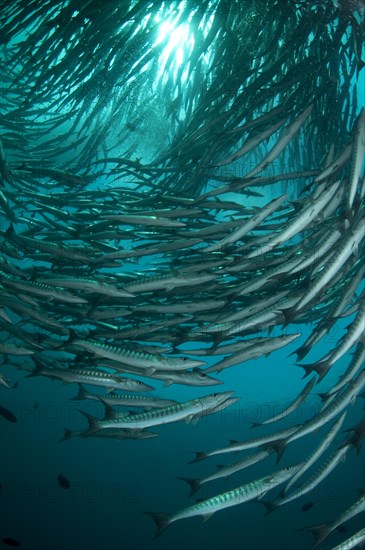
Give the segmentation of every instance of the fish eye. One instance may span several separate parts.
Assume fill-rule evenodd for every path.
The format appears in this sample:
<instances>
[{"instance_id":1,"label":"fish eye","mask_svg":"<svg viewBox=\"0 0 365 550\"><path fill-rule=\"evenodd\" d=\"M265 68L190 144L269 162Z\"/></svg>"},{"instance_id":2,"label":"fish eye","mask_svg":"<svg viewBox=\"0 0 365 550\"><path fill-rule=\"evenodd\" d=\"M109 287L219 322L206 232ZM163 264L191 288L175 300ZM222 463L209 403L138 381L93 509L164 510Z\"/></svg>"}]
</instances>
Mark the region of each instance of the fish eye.
<instances>
[{"instance_id":1,"label":"fish eye","mask_svg":"<svg viewBox=\"0 0 365 550\"><path fill-rule=\"evenodd\" d=\"M202 378L206 377L206 374L202 372L201 373L200 371L199 376Z\"/></svg>"}]
</instances>

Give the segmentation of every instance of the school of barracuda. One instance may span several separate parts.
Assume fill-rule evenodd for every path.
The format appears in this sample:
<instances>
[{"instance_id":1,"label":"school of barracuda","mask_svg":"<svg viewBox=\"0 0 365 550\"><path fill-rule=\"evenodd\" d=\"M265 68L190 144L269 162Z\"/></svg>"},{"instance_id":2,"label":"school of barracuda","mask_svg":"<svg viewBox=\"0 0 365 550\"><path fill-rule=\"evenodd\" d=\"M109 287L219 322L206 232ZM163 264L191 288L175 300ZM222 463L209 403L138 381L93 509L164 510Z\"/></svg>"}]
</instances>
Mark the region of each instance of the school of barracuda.
<instances>
[{"instance_id":1,"label":"school of barracuda","mask_svg":"<svg viewBox=\"0 0 365 550\"><path fill-rule=\"evenodd\" d=\"M2 363L79 386L76 398L103 401L106 416L101 420L83 412L90 428L73 432L66 428L64 437L163 438L163 428L157 433L149 429L180 420L193 423L236 402L235 387L209 392L209 387L222 384L218 374L226 368L240 369L243 363L272 353L299 338L298 325L311 325L311 334L296 350L298 365L306 379L289 407L262 423L273 427L271 433L197 453L192 462L223 453L251 452L201 479L186 479L193 493L209 480L226 477L277 453L278 461L289 444L321 429L322 439L300 463L270 472L254 481L167 515L148 511L157 524L157 535L175 521L200 514L206 519L219 510L255 499L289 480L279 498L266 504L268 512L308 492L333 471L347 453L359 452L365 431L363 419L354 427L345 423L348 408L365 389L365 291L364 287L365 185L365 108L359 104L359 89L363 77L364 3L354 1L288 2L282 18L283 3L205 1L171 2L147 1L99 2L18 0L0 2L1 100L0 131L0 197L1 219L0 314ZM349 360L335 384L322 394L323 406L310 420L283 430L277 423L303 404L333 367L345 357ZM155 79L167 38L156 44L156 31L167 17L176 25L188 23L195 45L186 40L183 64L174 66L174 49L165 60L161 78ZM310 527L319 546L337 526L365 510L364 495L337 518L323 518L330 523ZM344 334L327 354L312 364L304 359L341 319L351 318ZM181 402L146 393L155 389L154 381L191 386L191 399ZM154 140L148 128L154 110L163 108L164 138ZM365 540L363 529L335 548L352 548ZM141 144L144 134L152 151L150 162L142 162ZM0 373L1 391L12 392L12 381ZM332 443L344 427L351 433L340 445ZM194 397L194 387L208 387L204 397ZM280 336L271 334L275 327L286 327ZM100 387L105 393L92 393L88 386Z\"/></svg>"}]
</instances>

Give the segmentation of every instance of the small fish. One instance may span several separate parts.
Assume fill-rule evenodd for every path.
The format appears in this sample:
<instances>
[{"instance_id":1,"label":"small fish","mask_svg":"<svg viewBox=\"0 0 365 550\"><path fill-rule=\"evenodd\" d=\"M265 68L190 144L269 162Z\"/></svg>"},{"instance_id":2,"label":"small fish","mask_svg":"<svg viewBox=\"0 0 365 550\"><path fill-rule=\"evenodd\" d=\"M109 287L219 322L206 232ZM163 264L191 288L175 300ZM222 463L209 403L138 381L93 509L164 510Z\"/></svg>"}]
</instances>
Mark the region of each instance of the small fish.
<instances>
[{"instance_id":1,"label":"small fish","mask_svg":"<svg viewBox=\"0 0 365 550\"><path fill-rule=\"evenodd\" d=\"M304 512L308 511L314 506L314 502L308 502L302 506L301 510Z\"/></svg>"},{"instance_id":2,"label":"small fish","mask_svg":"<svg viewBox=\"0 0 365 550\"><path fill-rule=\"evenodd\" d=\"M14 423L17 422L17 418L16 417L11 411L6 408L2 406L0 406L0 415L4 418L10 422Z\"/></svg>"},{"instance_id":3,"label":"small fish","mask_svg":"<svg viewBox=\"0 0 365 550\"><path fill-rule=\"evenodd\" d=\"M61 474L57 476L57 479L60 487L64 489L70 489L71 485L70 481L62 474Z\"/></svg>"},{"instance_id":4,"label":"small fish","mask_svg":"<svg viewBox=\"0 0 365 550\"><path fill-rule=\"evenodd\" d=\"M1 541L5 544L9 546L18 547L20 546L20 542L15 539L11 537L6 537L1 539Z\"/></svg>"}]
</instances>

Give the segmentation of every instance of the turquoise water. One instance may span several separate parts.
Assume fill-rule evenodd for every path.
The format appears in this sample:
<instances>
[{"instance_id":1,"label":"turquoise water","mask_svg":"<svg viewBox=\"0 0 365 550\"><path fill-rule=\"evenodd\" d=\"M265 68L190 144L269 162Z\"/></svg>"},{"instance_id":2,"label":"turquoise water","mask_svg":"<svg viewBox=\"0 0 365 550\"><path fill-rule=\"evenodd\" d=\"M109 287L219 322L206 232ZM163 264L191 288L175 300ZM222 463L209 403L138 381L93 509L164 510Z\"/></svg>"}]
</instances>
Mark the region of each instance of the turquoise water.
<instances>
[{"instance_id":1,"label":"turquoise water","mask_svg":"<svg viewBox=\"0 0 365 550\"><path fill-rule=\"evenodd\" d=\"M54 257L35 255L25 249L18 258L9 246L16 246L6 231L12 221L16 235L23 235L36 222L41 225L40 237L49 242L48 231L67 235L66 212L75 216L84 228L98 222L105 212L121 213L131 190L148 201L154 188L147 184L133 187L148 162L160 168L172 167L178 172L154 172L153 184L176 199L189 192L193 198L225 184L216 177L242 177L255 167L279 139L280 131L233 164L213 171L209 155L215 142L217 162L238 149L250 135L229 142L229 131L288 101L282 114L287 125L313 101L316 113L263 174L267 176L320 168L334 138L336 157L352 137L353 124L365 103L365 70L352 72L343 104L335 105L344 89L345 75L343 59L338 68L334 57L322 69L327 76L337 69L338 88L331 105L314 96L318 74L310 63L290 88L295 98L293 110L285 91L258 109L252 96L252 110L246 104L245 88L270 69L265 64L254 71L242 84L229 86L229 75L238 74L244 60L242 41L252 44L261 24L267 34L269 22L256 20L261 5L252 1L244 19L241 11L229 11L222 34L227 33L225 56L216 58L222 36L218 34L191 70L194 48L202 48L217 18L225 14L222 2L203 3L200 35L193 17L200 3L184 3L181 13L190 8L192 16L179 26L158 10L169 9L161 3L148 3L156 13L156 29L164 22L163 32L153 34L158 44L166 43L166 48L122 87L122 76L135 65L120 57L120 75L116 59L109 65L120 80L104 80L99 91L91 86L90 104L84 87L77 104L66 101L77 88L78 65L66 65L60 82L37 79L37 95L27 89L34 78L29 49L17 58L17 48L36 32L34 27L25 28L24 17L9 43L2 37L0 135L6 159L0 163L2 194L0 218L2 258L29 276L34 265L52 275L62 270ZM218 455L190 465L196 451L207 451L227 445L230 439L244 440L309 420L321 407L319 395L334 386L349 364L355 345L341 358L296 411L276 424L251 429L252 422L261 422L288 406L308 382L292 354L308 337L316 324L307 320L256 332L255 337L300 333L300 339L266 356L231 367L216 375L224 384L200 388L174 384L165 388L162 382L141 377L144 383L153 383L155 396L184 401L211 393L230 390L241 400L228 408L188 424L182 422L150 428L160 436L140 441L74 437L61 443L65 429L85 431L88 424L78 409L100 418L105 413L102 403L73 400L78 386L42 377L26 377L33 360L4 353L0 371L16 388L0 387L0 403L18 418L15 424L0 416L0 538L13 537L25 550L98 550L102 548L134 550L241 550L307 550L313 546L312 534L301 529L333 520L359 498L359 490L365 488L364 450L349 449L345 460L313 491L265 516L266 508L259 502L249 502L217 513L206 522L198 517L174 523L156 540L154 522L142 512L151 511L171 514L194 503L196 498L206 499L306 459L328 431L332 423L288 446L278 466L274 455L234 475L204 485L193 498L188 498L189 487L176 477L199 478L215 472L217 464L227 464L253 452ZM135 261L121 260L118 266L94 269L63 259L75 277L95 277L117 273L138 278L176 268L174 256L162 253ZM253 196L233 190L219 197L247 208L259 208L286 191L293 205L310 177L251 188L264 196ZM82 319L49 301L7 287L5 281L0 298L35 299L31 305L73 327L78 334L97 327L87 315ZM28 334L46 336L41 357L63 359L77 367L76 354L54 351L48 337L62 343L69 336L41 326L26 316L23 321L6 301L4 312ZM101 199L90 207L91 216L84 219L72 202L74 191L119 189L116 204ZM337 346L356 313L341 319L302 362L313 363ZM38 170L52 168L83 177L96 176L85 188L29 171L33 161ZM363 527L363 513L345 523L346 532L333 532L319 548L328 550ZM52 61L70 60L79 38L57 57L52 48L34 54L42 60L37 76L45 76ZM121 166L109 165L99 177L89 163L108 157L122 157L140 166L126 176ZM100 255L110 246L136 248L149 240L138 227L133 238L118 243L111 238L98 241ZM174 302L183 296L171 290L165 294L143 294L127 305L128 312L141 303ZM359 397L349 407L342 430L350 428L363 419L364 398ZM152 22L136 9L137 15L127 21L137 27L136 35L148 41ZM297 47L299 64L311 53L320 31L314 18L308 44ZM133 322L111 321L120 330L155 321L154 317L136 315ZM347 436L340 431L330 449L310 471L307 480ZM280 84L278 68L257 92L257 97ZM209 223L228 221L235 212L211 210ZM231 107L233 115L205 130L203 139L198 132ZM216 99L217 83L228 82L222 104ZM11 22L6 2L1 2L3 24ZM16 4L23 15L42 5ZM206 346L188 339L179 351ZM101 35L106 42L113 34L110 20ZM283 51L280 40L276 50L268 54L267 64ZM61 474L70 481L70 488L61 487L56 478ZM47 8L66 9L69 3L48 2ZM2 328L2 343L15 342L9 332ZM271 501L279 496L281 486L262 498ZM52 192L62 192L66 202L52 201ZM302 286L304 278L292 281L291 293ZM78 30L91 40L86 21ZM14 186L7 180L5 166L14 174ZM186 230L202 221L186 218ZM361 282L352 303L358 301L365 284ZM331 91L320 88L320 75L317 86L327 101ZM233 247L223 251L222 257L238 254ZM192 323L206 328L206 320L201 317ZM221 286L206 293L219 298ZM354 64L353 42L346 51ZM333 118L335 113L347 113L347 120ZM340 178L345 181L350 170L347 164ZM80 8L67 17L71 26ZM134 9L139 3L129 2L120 6ZM203 357L209 368L217 358ZM344 45L352 31L343 29ZM90 56L94 67L101 51ZM55 37L68 31L54 27ZM87 243L78 236L72 246ZM98 97L102 103L100 112L94 107ZM301 508L310 502L314 504L306 513ZM137 344L155 344L141 337ZM95 148L90 137L101 137ZM229 45L241 55L229 55ZM364 197L355 204L363 211ZM302 11L298 1L298 29ZM83 351L81 358L95 364ZM66 115L66 120L57 123L57 116ZM241 34L229 36L230 27ZM164 244L164 231L156 230ZM89 385L90 392L105 393ZM47 205L60 210L50 214ZM165 239L177 238L172 230ZM70 131L74 122L80 133ZM280 12L272 21L280 24ZM87 141L73 146L80 137ZM100 307L88 297L90 306ZM23 101L29 92L30 105ZM246 107L246 119L239 109ZM331 27L335 32L342 20ZM117 104L125 91L126 99ZM296 235L290 244L300 241ZM176 101L175 111L169 102Z\"/></svg>"}]
</instances>

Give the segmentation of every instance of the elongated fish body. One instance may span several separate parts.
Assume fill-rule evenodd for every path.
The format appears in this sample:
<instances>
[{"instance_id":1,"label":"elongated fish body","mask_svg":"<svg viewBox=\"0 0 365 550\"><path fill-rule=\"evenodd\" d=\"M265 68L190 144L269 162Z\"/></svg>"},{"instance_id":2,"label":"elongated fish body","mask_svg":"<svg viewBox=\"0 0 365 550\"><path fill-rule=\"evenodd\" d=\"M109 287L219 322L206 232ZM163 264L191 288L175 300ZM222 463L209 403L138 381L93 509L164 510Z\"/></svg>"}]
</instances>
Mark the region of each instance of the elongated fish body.
<instances>
[{"instance_id":1,"label":"elongated fish body","mask_svg":"<svg viewBox=\"0 0 365 550\"><path fill-rule=\"evenodd\" d=\"M215 166L223 166L230 163L235 161L258 145L269 137L281 127L286 120L283 119L259 134L253 138L245 142L243 146L238 150L234 153L225 159L217 163Z\"/></svg>"},{"instance_id":2,"label":"elongated fish body","mask_svg":"<svg viewBox=\"0 0 365 550\"><path fill-rule=\"evenodd\" d=\"M195 417L207 412L228 399L233 392L226 392L219 394L214 394L182 403L152 410L142 413L126 415L109 420L105 420L101 421L88 417L89 423L89 433L95 432L101 429L112 428L123 428L140 430L149 427L185 420L189 422Z\"/></svg>"},{"instance_id":3,"label":"elongated fish body","mask_svg":"<svg viewBox=\"0 0 365 550\"><path fill-rule=\"evenodd\" d=\"M7 280L4 284L11 286L16 289L25 291L36 295L41 296L47 299L53 299L64 302L73 303L87 303L87 300L81 297L72 294L66 291L62 291L62 289L58 289L58 290L51 286L31 281L25 281L27 282L19 281Z\"/></svg>"},{"instance_id":4,"label":"elongated fish body","mask_svg":"<svg viewBox=\"0 0 365 550\"><path fill-rule=\"evenodd\" d=\"M15 386L14 385L5 375L4 375L0 372L0 385L1 385L9 389Z\"/></svg>"},{"instance_id":5,"label":"elongated fish body","mask_svg":"<svg viewBox=\"0 0 365 550\"><path fill-rule=\"evenodd\" d=\"M35 351L20 345L12 343L8 343L4 341L0 341L0 353L6 355L24 356L28 355L32 355L36 352Z\"/></svg>"},{"instance_id":6,"label":"elongated fish body","mask_svg":"<svg viewBox=\"0 0 365 550\"><path fill-rule=\"evenodd\" d=\"M349 446L344 446L333 453L314 474L310 477L308 481L299 486L299 488L286 496L268 504L268 507L270 511L280 506L299 498L309 492L320 484L334 469L344 458L349 449Z\"/></svg>"},{"instance_id":7,"label":"elongated fish body","mask_svg":"<svg viewBox=\"0 0 365 550\"><path fill-rule=\"evenodd\" d=\"M171 384L177 384L198 387L213 386L222 384L223 382L211 376L209 376L206 369L203 370L198 368L194 368L193 370L189 370L173 372L163 372L157 371L151 374L151 377L155 379L161 380L164 382L164 386L167 386Z\"/></svg>"},{"instance_id":8,"label":"elongated fish body","mask_svg":"<svg viewBox=\"0 0 365 550\"><path fill-rule=\"evenodd\" d=\"M331 279L336 274L340 271L342 267L352 254L357 252L358 247L360 243L364 238L365 234L365 217L359 217L356 225L351 233L343 238L343 241L340 242L340 247L333 257L329 261L325 263L324 268L319 276L309 288L307 292L303 297L296 305L294 309L298 310L302 308L312 300L324 287Z\"/></svg>"},{"instance_id":9,"label":"elongated fish body","mask_svg":"<svg viewBox=\"0 0 365 550\"><path fill-rule=\"evenodd\" d=\"M159 408L173 405L177 403L175 400L165 399L157 397L136 395L125 395L110 393L103 395L89 393L80 383L79 386L79 390L76 396L71 399L78 400L89 399L97 401L101 400L111 406L141 407L146 409L153 408Z\"/></svg>"},{"instance_id":10,"label":"elongated fish body","mask_svg":"<svg viewBox=\"0 0 365 550\"><path fill-rule=\"evenodd\" d=\"M318 183L328 178L338 171L349 159L351 157L352 147L350 144L347 144L342 151L335 160L330 163L315 179L313 183Z\"/></svg>"},{"instance_id":11,"label":"elongated fish body","mask_svg":"<svg viewBox=\"0 0 365 550\"><path fill-rule=\"evenodd\" d=\"M233 365L236 365L248 360L270 354L270 353L287 345L300 336L298 332L297 334L283 335L274 338L268 339L264 342L247 347L240 351L235 353L212 366L206 369L205 372L218 372L227 368Z\"/></svg>"},{"instance_id":12,"label":"elongated fish body","mask_svg":"<svg viewBox=\"0 0 365 550\"><path fill-rule=\"evenodd\" d=\"M97 281L93 279L57 277L53 278L43 278L38 281L39 283L46 284L50 286L56 286L70 288L87 292L102 294L108 296L124 298L125 297L130 298L134 296L131 293L118 288L113 285Z\"/></svg>"},{"instance_id":13,"label":"elongated fish body","mask_svg":"<svg viewBox=\"0 0 365 550\"><path fill-rule=\"evenodd\" d=\"M227 479L231 475L258 462L263 460L273 453L275 449L268 448L260 450L255 453L249 455L240 460L228 465L218 465L218 471L201 479L178 478L187 482L191 488L191 491L189 497L193 495L202 485L210 481L223 478Z\"/></svg>"},{"instance_id":14,"label":"elongated fish body","mask_svg":"<svg viewBox=\"0 0 365 550\"><path fill-rule=\"evenodd\" d=\"M365 541L365 528L364 528L355 533L355 534L336 546L331 548L331 550L350 550L356 547L362 546Z\"/></svg>"},{"instance_id":15,"label":"elongated fish body","mask_svg":"<svg viewBox=\"0 0 365 550\"><path fill-rule=\"evenodd\" d=\"M365 385L365 369L363 369L356 379L349 383L348 387L329 404L325 404L317 415L314 416L304 424L300 426L297 426L296 430L284 440L280 441L278 445L276 442L276 448L279 458L288 443L301 438L326 424L331 420L339 415L350 403L354 401L356 397L363 389Z\"/></svg>"},{"instance_id":16,"label":"elongated fish body","mask_svg":"<svg viewBox=\"0 0 365 550\"><path fill-rule=\"evenodd\" d=\"M348 198L347 200L348 210L351 211L355 197L362 168L364 163L365 153L365 109L363 106L355 124L354 131L354 137L352 149L353 157L352 155L351 169L350 173Z\"/></svg>"},{"instance_id":17,"label":"elongated fish body","mask_svg":"<svg viewBox=\"0 0 365 550\"><path fill-rule=\"evenodd\" d=\"M65 441L73 437L79 437L83 438L92 437L96 437L104 439L115 439L119 440L132 439L147 439L157 437L159 436L159 434L145 430L135 431L137 430L119 429L112 430L114 429L101 430L97 432L89 434L83 431L74 431L67 429L64 430L64 436L58 441L60 442Z\"/></svg>"},{"instance_id":18,"label":"elongated fish body","mask_svg":"<svg viewBox=\"0 0 365 550\"><path fill-rule=\"evenodd\" d=\"M248 254L246 258L251 258L256 257L276 248L281 244L289 240L294 236L301 232L313 222L335 194L340 184L339 180L333 183L329 189L325 189L315 201L308 201L309 203L307 207L295 217L293 221L287 224L285 228L279 233L273 236L266 245L262 246Z\"/></svg>"},{"instance_id":19,"label":"elongated fish body","mask_svg":"<svg viewBox=\"0 0 365 550\"><path fill-rule=\"evenodd\" d=\"M220 454L233 453L246 450L258 448L264 445L269 445L273 442L279 440L289 437L298 430L298 426L292 426L292 427L255 438L243 441L235 441L231 440L231 445L205 452L197 451L196 456L190 463L194 463L212 456Z\"/></svg>"},{"instance_id":20,"label":"elongated fish body","mask_svg":"<svg viewBox=\"0 0 365 550\"><path fill-rule=\"evenodd\" d=\"M222 308L225 304L227 300L209 300L201 302L182 303L176 304L162 304L138 306L135 309L135 311L153 312L166 313L196 313L200 311L204 311L209 310Z\"/></svg>"},{"instance_id":21,"label":"elongated fish body","mask_svg":"<svg viewBox=\"0 0 365 550\"><path fill-rule=\"evenodd\" d=\"M231 234L219 241L215 244L208 247L204 249L204 252L209 252L220 249L227 245L235 242L240 239L250 231L258 225L267 217L272 213L287 199L288 195L285 194L280 197L271 201L271 202L264 207L255 215L249 220L245 222L242 226L233 231Z\"/></svg>"},{"instance_id":22,"label":"elongated fish body","mask_svg":"<svg viewBox=\"0 0 365 550\"><path fill-rule=\"evenodd\" d=\"M337 347L317 362L311 365L305 365L306 370L311 367L320 375L320 379L322 379L330 369L339 359L343 357L352 346L359 341L364 338L365 330L365 299L363 296L358 311L355 318L348 327L348 330L341 342Z\"/></svg>"},{"instance_id":23,"label":"elongated fish body","mask_svg":"<svg viewBox=\"0 0 365 550\"><path fill-rule=\"evenodd\" d=\"M216 275L212 274L177 273L176 275L159 277L152 277L139 282L127 284L124 288L129 292L135 293L140 292L146 292L154 290L170 290L177 287L186 286L190 286L196 284L202 284L215 279Z\"/></svg>"},{"instance_id":24,"label":"elongated fish body","mask_svg":"<svg viewBox=\"0 0 365 550\"><path fill-rule=\"evenodd\" d=\"M164 357L160 355L156 355L132 351L102 344L96 341L76 339L71 343L79 346L100 357L114 360L114 361L141 368L149 369L153 372L156 370L183 370L202 366L206 362L184 358L180 358Z\"/></svg>"},{"instance_id":25,"label":"elongated fish body","mask_svg":"<svg viewBox=\"0 0 365 550\"><path fill-rule=\"evenodd\" d=\"M78 369L74 368L70 369L56 368L58 367L50 368L37 365L36 370L29 375L32 376L43 375L52 378L56 378L61 380L65 383L80 383L101 386L111 389L110 390L118 389L136 391L149 391L155 388L140 381L111 374L94 369Z\"/></svg>"},{"instance_id":26,"label":"elongated fish body","mask_svg":"<svg viewBox=\"0 0 365 550\"><path fill-rule=\"evenodd\" d=\"M291 486L312 466L325 451L330 445L336 436L340 429L343 423L347 413L345 411L338 420L336 420L331 428L325 437L310 455L303 465L295 474L290 480L285 489L285 494Z\"/></svg>"},{"instance_id":27,"label":"elongated fish body","mask_svg":"<svg viewBox=\"0 0 365 550\"><path fill-rule=\"evenodd\" d=\"M313 347L319 341L327 334L338 318L343 312L345 308L355 293L363 277L365 268L361 268L354 277L344 293L339 296L334 302L330 310L327 318L321 322L317 324L317 326L301 347L296 352L300 361Z\"/></svg>"},{"instance_id":28,"label":"elongated fish body","mask_svg":"<svg viewBox=\"0 0 365 550\"><path fill-rule=\"evenodd\" d=\"M316 542L313 548L317 548L329 535L334 530L345 522L349 520L359 514L365 512L365 495L363 495L353 504L337 517L334 521L330 523L326 523L311 527L304 529L312 532L316 540ZM343 548L352 548L355 546L346 546ZM364 536L362 540L365 540L365 536Z\"/></svg>"},{"instance_id":29,"label":"elongated fish body","mask_svg":"<svg viewBox=\"0 0 365 550\"><path fill-rule=\"evenodd\" d=\"M359 342L355 352L353 356L347 371L341 376L339 382L332 387L330 389L325 395L329 397L329 396L334 395L340 391L343 387L351 381L363 366L365 363L365 345Z\"/></svg>"},{"instance_id":30,"label":"elongated fish body","mask_svg":"<svg viewBox=\"0 0 365 550\"><path fill-rule=\"evenodd\" d=\"M286 146L292 139L300 129L303 124L310 114L313 108L313 105L311 105L305 109L284 131L271 150L261 162L252 170L248 173L245 177L249 178L261 171L274 161L279 154L283 151Z\"/></svg>"},{"instance_id":31,"label":"elongated fish body","mask_svg":"<svg viewBox=\"0 0 365 550\"><path fill-rule=\"evenodd\" d=\"M260 423L254 424L254 426L265 425L270 424L268 423L276 422L286 417L299 407L305 400L310 393L316 381L314 376L306 385L294 401L286 408L280 413L274 416L272 416L266 420Z\"/></svg>"},{"instance_id":32,"label":"elongated fish body","mask_svg":"<svg viewBox=\"0 0 365 550\"><path fill-rule=\"evenodd\" d=\"M187 224L178 221L170 220L164 217L160 218L155 216L133 215L106 215L102 218L118 223L132 225L136 224L148 226L173 227L183 227Z\"/></svg>"},{"instance_id":33,"label":"elongated fish body","mask_svg":"<svg viewBox=\"0 0 365 550\"><path fill-rule=\"evenodd\" d=\"M203 516L205 521L210 518L215 512L259 498L269 491L287 480L296 470L299 466L294 466L285 468L274 473L216 496L198 503L169 516L165 515L145 512L155 520L157 528L156 536L160 535L170 524L176 521L196 516Z\"/></svg>"}]
</instances>

